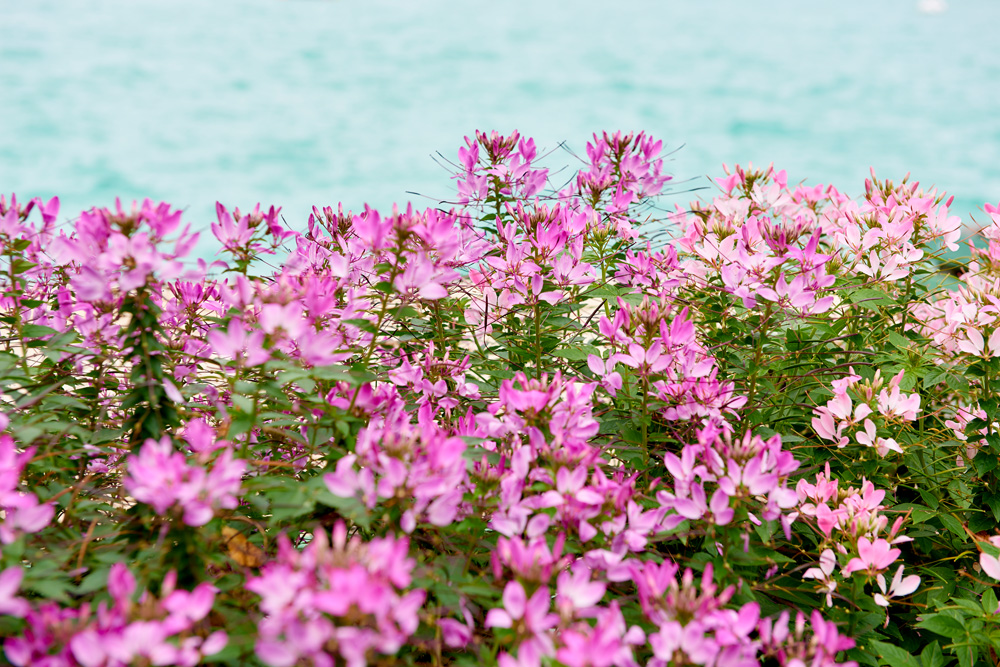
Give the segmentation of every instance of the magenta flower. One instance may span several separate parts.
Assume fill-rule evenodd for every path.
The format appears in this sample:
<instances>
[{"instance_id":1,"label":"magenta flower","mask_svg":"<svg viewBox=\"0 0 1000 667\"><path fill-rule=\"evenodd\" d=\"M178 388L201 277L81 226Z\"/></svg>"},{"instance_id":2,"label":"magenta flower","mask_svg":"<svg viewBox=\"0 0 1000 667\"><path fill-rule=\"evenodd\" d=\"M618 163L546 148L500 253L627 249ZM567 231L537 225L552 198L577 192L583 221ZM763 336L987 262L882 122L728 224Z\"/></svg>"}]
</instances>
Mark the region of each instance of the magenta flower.
<instances>
[{"instance_id":1,"label":"magenta flower","mask_svg":"<svg viewBox=\"0 0 1000 667\"><path fill-rule=\"evenodd\" d=\"M529 600L521 583L513 580L507 584L502 597L503 607L489 610L485 622L486 627L512 628L516 625L532 635L540 635L558 623L558 616L549 613L551 595L547 586L540 586Z\"/></svg>"},{"instance_id":2,"label":"magenta flower","mask_svg":"<svg viewBox=\"0 0 1000 667\"><path fill-rule=\"evenodd\" d=\"M560 573L557 579L557 588L556 605L563 617L585 616L594 610L603 597L606 591L606 583L591 580L591 569L581 566L575 566Z\"/></svg>"},{"instance_id":3,"label":"magenta flower","mask_svg":"<svg viewBox=\"0 0 1000 667\"><path fill-rule=\"evenodd\" d=\"M902 450L898 443L892 438L884 438L877 435L875 424L871 419L865 419L864 424L864 431L860 431L856 434L856 438L859 444L874 448L881 457L885 457L889 451L894 451L902 454Z\"/></svg>"},{"instance_id":4,"label":"magenta flower","mask_svg":"<svg viewBox=\"0 0 1000 667\"><path fill-rule=\"evenodd\" d=\"M669 364L669 358L662 354L662 345L659 340L654 340L648 349L636 343L628 344L628 354L620 353L610 358L607 363L616 361L637 369L640 375L647 375L665 370Z\"/></svg>"},{"instance_id":5,"label":"magenta flower","mask_svg":"<svg viewBox=\"0 0 1000 667\"><path fill-rule=\"evenodd\" d=\"M250 216L236 216L238 220L234 220L234 216L219 202L216 203L217 222L211 223L211 230L214 236L222 243L225 248L233 250L246 247L250 242L253 236L253 230L250 226Z\"/></svg>"},{"instance_id":6,"label":"magenta flower","mask_svg":"<svg viewBox=\"0 0 1000 667\"><path fill-rule=\"evenodd\" d=\"M465 605L464 599L460 603L460 609L463 615L463 622L452 618L442 618L438 620L438 626L441 630L444 644L452 648L464 648L472 639L475 626L472 616Z\"/></svg>"},{"instance_id":7,"label":"magenta flower","mask_svg":"<svg viewBox=\"0 0 1000 667\"><path fill-rule=\"evenodd\" d=\"M50 523L55 513L54 507L49 503L39 503L36 494L18 489L22 472L36 451L32 446L19 453L12 437L6 434L0 434L0 509L3 513L0 523L0 543L9 544L15 541L20 533L37 533ZM9 423L6 415L0 414L0 422Z\"/></svg>"},{"instance_id":8,"label":"magenta flower","mask_svg":"<svg viewBox=\"0 0 1000 667\"><path fill-rule=\"evenodd\" d=\"M622 376L617 372L613 371L615 364L610 358L607 362L596 355L590 354L588 357L588 366L592 372L601 379L601 386L612 396L616 396L618 390L622 388L623 384Z\"/></svg>"},{"instance_id":9,"label":"magenta flower","mask_svg":"<svg viewBox=\"0 0 1000 667\"><path fill-rule=\"evenodd\" d=\"M560 634L559 640L563 645L556 653L557 660L569 667L629 667L635 664L631 647L645 642L645 634L637 625L628 628L616 602L612 602L610 607L603 609L599 612L596 625L592 627L584 623L578 623Z\"/></svg>"},{"instance_id":10,"label":"magenta flower","mask_svg":"<svg viewBox=\"0 0 1000 667\"><path fill-rule=\"evenodd\" d=\"M184 454L173 450L172 442L167 435L158 442L150 439L145 442L137 455L131 455L128 459L128 473L124 481L124 487L137 501L149 504L159 514L164 514L172 507L176 505L182 510L183 520L187 525L200 526L211 521L215 508L232 509L238 504L237 496L240 492L241 479L246 467L246 462L233 458L232 450L226 449L216 459L210 471L196 465L189 465Z\"/></svg>"},{"instance_id":11,"label":"magenta flower","mask_svg":"<svg viewBox=\"0 0 1000 667\"><path fill-rule=\"evenodd\" d=\"M335 526L331 538L318 529L305 549L296 549L285 536L279 538L278 558L263 567L259 577L249 577L246 588L261 596L260 609L266 615L260 624L256 647L257 656L272 666L292 665L301 659L331 665L328 645L334 645L339 656L349 664L364 664L368 651L389 655L396 653L417 628L426 592L419 589L407 591L415 563L408 555L408 540L389 537L363 542L356 536L348 540L346 526L341 522Z\"/></svg>"}]
</instances>

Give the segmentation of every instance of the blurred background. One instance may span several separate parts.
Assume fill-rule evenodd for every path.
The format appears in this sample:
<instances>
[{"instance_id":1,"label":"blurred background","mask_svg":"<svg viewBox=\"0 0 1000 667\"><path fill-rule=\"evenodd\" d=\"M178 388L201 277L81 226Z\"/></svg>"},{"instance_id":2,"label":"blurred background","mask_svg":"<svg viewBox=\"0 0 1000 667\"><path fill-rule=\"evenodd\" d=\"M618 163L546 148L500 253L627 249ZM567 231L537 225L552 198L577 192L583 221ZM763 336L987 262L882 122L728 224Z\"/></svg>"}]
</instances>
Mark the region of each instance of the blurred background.
<instances>
[{"instance_id":1,"label":"blurred background","mask_svg":"<svg viewBox=\"0 0 1000 667\"><path fill-rule=\"evenodd\" d=\"M150 197L186 209L186 219L204 232L200 254L207 258L215 251L209 231L216 199L231 207L279 204L289 225L302 230L312 205L389 207L395 202L431 206L453 194L448 171L441 166L475 130L519 131L535 138L553 172L579 163L561 144L581 155L593 131L642 130L663 140L674 182L663 207L714 194L708 176L722 175L722 162L784 167L791 182L830 183L856 197L872 165L881 177L899 179L908 171L925 186L935 185L957 197L952 210L970 224L984 202L1000 202L1000 51L996 47L1000 2L991 0L840 0L833 2L717 0L507 1L490 3L426 0L0 0L0 192L23 198L61 196L63 220L90 206Z\"/></svg>"}]
</instances>

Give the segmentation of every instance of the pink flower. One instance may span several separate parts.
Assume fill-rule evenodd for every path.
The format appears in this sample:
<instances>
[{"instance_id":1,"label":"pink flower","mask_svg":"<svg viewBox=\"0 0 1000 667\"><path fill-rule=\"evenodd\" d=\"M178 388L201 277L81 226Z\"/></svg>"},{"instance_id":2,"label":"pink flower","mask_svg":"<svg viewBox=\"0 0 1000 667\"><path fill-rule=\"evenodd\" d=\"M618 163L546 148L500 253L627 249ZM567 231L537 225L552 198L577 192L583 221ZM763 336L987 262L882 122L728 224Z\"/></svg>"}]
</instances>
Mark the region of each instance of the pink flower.
<instances>
[{"instance_id":1,"label":"pink flower","mask_svg":"<svg viewBox=\"0 0 1000 667\"><path fill-rule=\"evenodd\" d=\"M246 366L254 366L262 364L270 359L270 352L263 348L264 338L264 332L257 330L250 332L240 320L232 318L226 330L216 329L210 330L206 338L216 355Z\"/></svg>"},{"instance_id":2,"label":"pink flower","mask_svg":"<svg viewBox=\"0 0 1000 667\"><path fill-rule=\"evenodd\" d=\"M112 565L109 572L107 584L108 591L116 603L120 608L127 609L131 603L131 596L135 592L137 585L135 578L124 563L119 562Z\"/></svg>"},{"instance_id":3,"label":"pink flower","mask_svg":"<svg viewBox=\"0 0 1000 667\"><path fill-rule=\"evenodd\" d=\"M19 567L14 566L0 572L0 615L8 615L22 618L28 611L30 607L27 601L15 595L25 572Z\"/></svg>"},{"instance_id":4,"label":"pink flower","mask_svg":"<svg viewBox=\"0 0 1000 667\"><path fill-rule=\"evenodd\" d=\"M440 283L450 281L458 277L456 273L450 269L444 270L436 268L433 261L425 255L417 254L410 257L405 269L395 279L393 285L401 294L408 295L415 292L420 299L435 300L446 297L448 293L446 288Z\"/></svg>"},{"instance_id":5,"label":"pink flower","mask_svg":"<svg viewBox=\"0 0 1000 667\"><path fill-rule=\"evenodd\" d=\"M0 434L0 510L4 515L0 520L0 543L9 544L16 540L20 533L37 533L50 523L54 515L55 509L51 503L39 503L36 495L19 489L20 478L23 470L36 451L32 446L19 453L13 438L6 434ZM2 414L2 422L9 423L7 416Z\"/></svg>"},{"instance_id":6,"label":"pink flower","mask_svg":"<svg viewBox=\"0 0 1000 667\"><path fill-rule=\"evenodd\" d=\"M987 342L982 333L977 329L970 326L965 326L965 337L959 339L958 344L958 349L973 356L980 357L996 357L1000 356L1000 328L994 329Z\"/></svg>"},{"instance_id":7,"label":"pink flower","mask_svg":"<svg viewBox=\"0 0 1000 667\"><path fill-rule=\"evenodd\" d=\"M581 623L561 633L559 639L563 646L556 654L558 661L570 667L609 667L613 665L624 667L634 664L631 647L645 642L645 634L638 626L628 628L616 601L612 602L610 607L600 610L595 627Z\"/></svg>"},{"instance_id":8,"label":"pink flower","mask_svg":"<svg viewBox=\"0 0 1000 667\"><path fill-rule=\"evenodd\" d=\"M216 459L210 472L198 465L189 465L183 453L174 451L170 436L165 436L158 442L149 438L141 447L139 453L128 457L128 473L124 481L124 487L137 501L150 504L158 514L164 514L176 504L183 510L183 521L190 526L202 526L213 518L215 508L231 509L237 506L242 476L247 464L242 460L233 458L232 450L226 449Z\"/></svg>"},{"instance_id":9,"label":"pink flower","mask_svg":"<svg viewBox=\"0 0 1000 667\"><path fill-rule=\"evenodd\" d=\"M983 551L980 553L979 562L984 573L996 580L1000 581L1000 561L997 557Z\"/></svg>"},{"instance_id":10,"label":"pink flower","mask_svg":"<svg viewBox=\"0 0 1000 667\"><path fill-rule=\"evenodd\" d=\"M445 644L452 648L463 648L471 641L475 627L472 615L466 607L463 599L460 604L464 623L452 618L442 618L438 620L438 625L442 632L442 638Z\"/></svg>"},{"instance_id":11,"label":"pink flower","mask_svg":"<svg viewBox=\"0 0 1000 667\"><path fill-rule=\"evenodd\" d=\"M657 373L667 368L669 364L669 359L661 354L662 346L659 340L654 340L648 349L636 343L629 343L628 348L628 354L620 353L612 357L607 362L618 361L630 367L638 369L641 375L647 375L651 373Z\"/></svg>"},{"instance_id":12,"label":"pink flower","mask_svg":"<svg viewBox=\"0 0 1000 667\"><path fill-rule=\"evenodd\" d=\"M893 548L886 540L879 538L872 542L865 537L860 537L857 546L859 556L849 561L842 571L842 575L846 577L857 571L862 570L871 575L885 569L895 561L902 552L898 549Z\"/></svg>"},{"instance_id":13,"label":"pink flower","mask_svg":"<svg viewBox=\"0 0 1000 667\"><path fill-rule=\"evenodd\" d=\"M871 419L866 419L864 423L865 430L856 434L856 438L859 444L875 448L880 457L885 457L891 450L902 454L902 450L898 443L892 438L883 438L876 435L876 428Z\"/></svg>"},{"instance_id":14,"label":"pink flower","mask_svg":"<svg viewBox=\"0 0 1000 667\"><path fill-rule=\"evenodd\" d=\"M612 397L616 396L617 392L623 385L623 380L621 375L613 370L615 363L611 360L606 361L591 353L588 357L588 366L592 372L601 379L601 385Z\"/></svg>"}]
</instances>

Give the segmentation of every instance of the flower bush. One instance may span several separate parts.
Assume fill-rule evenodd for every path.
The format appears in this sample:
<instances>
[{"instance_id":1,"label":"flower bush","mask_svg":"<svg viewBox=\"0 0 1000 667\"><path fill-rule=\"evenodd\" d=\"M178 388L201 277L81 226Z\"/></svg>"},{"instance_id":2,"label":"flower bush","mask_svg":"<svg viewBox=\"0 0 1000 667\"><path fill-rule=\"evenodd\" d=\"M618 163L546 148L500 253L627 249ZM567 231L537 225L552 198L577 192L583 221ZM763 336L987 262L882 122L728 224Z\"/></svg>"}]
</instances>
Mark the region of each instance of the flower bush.
<instances>
[{"instance_id":1,"label":"flower bush","mask_svg":"<svg viewBox=\"0 0 1000 667\"><path fill-rule=\"evenodd\" d=\"M58 201L0 199L0 432L0 633L4 658L14 665L109 667L124 665L465 665L603 667L690 665L880 665L936 667L996 662L1000 646L996 583L1000 578L1000 208L987 203L986 248L970 245L971 262L945 274L940 253L958 248L963 226L942 194L871 177L858 200L830 186L789 185L785 171L737 167L718 180L717 196L668 213L655 206L666 185L658 142L641 133L595 135L576 174L548 173L531 138L477 133L457 153L457 202L448 210L314 208L304 234L287 229L277 208L230 211L220 203L211 230L222 246L219 262L188 261L197 238L168 204L92 209L60 228Z\"/></svg>"}]
</instances>

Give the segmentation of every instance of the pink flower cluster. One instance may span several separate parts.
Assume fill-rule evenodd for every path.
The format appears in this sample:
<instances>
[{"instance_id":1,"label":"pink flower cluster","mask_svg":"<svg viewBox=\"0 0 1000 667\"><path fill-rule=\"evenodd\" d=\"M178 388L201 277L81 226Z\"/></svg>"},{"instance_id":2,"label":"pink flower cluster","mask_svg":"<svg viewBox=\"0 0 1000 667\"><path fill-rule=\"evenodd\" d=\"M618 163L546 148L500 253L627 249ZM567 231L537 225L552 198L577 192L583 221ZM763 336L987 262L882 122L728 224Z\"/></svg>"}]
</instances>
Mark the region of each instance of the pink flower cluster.
<instances>
[{"instance_id":1,"label":"pink flower cluster","mask_svg":"<svg viewBox=\"0 0 1000 667\"><path fill-rule=\"evenodd\" d=\"M808 665L818 667L822 666L843 665L847 667L857 667L858 663L853 661L837 663L836 656L839 652L855 647L854 640L840 634L835 623L824 619L818 610L813 610L808 619L808 633L806 616L801 612L797 612L794 627L789 627L790 614L786 611L782 612L776 620L766 619L761 622L759 630L761 643L762 655L776 660L778 664L793 667Z\"/></svg>"},{"instance_id":2,"label":"pink flower cluster","mask_svg":"<svg viewBox=\"0 0 1000 667\"><path fill-rule=\"evenodd\" d=\"M127 292L145 286L151 279L168 280L188 275L181 261L197 243L198 234L189 234L189 227L183 228L171 252L163 252L157 247L180 226L181 211L170 211L170 206L164 203L155 206L148 200L126 212L117 199L115 211L95 208L82 213L75 226L75 235L68 237L62 234L53 240L46 249L56 266L74 265L78 271L70 280L73 292L82 302L112 301L118 291Z\"/></svg>"},{"instance_id":3,"label":"pink flower cluster","mask_svg":"<svg viewBox=\"0 0 1000 667\"><path fill-rule=\"evenodd\" d=\"M459 200L463 204L486 200L490 186L498 189L499 194L525 199L530 199L540 192L546 184L548 169L532 169L531 165L538 155L534 140L530 138L521 138L517 131L505 137L494 131L488 135L484 132L476 131L475 139L465 138L466 146L459 149L458 154L463 170L457 175ZM485 152L486 156L480 157L480 147ZM487 160L487 166L483 166L482 159Z\"/></svg>"},{"instance_id":4,"label":"pink flower cluster","mask_svg":"<svg viewBox=\"0 0 1000 667\"><path fill-rule=\"evenodd\" d=\"M343 498L359 497L370 509L378 502L396 504L403 509L400 525L406 533L413 532L419 520L435 526L448 526L458 514L466 485L467 473L463 457L466 446L461 438L449 436L422 411L417 424L412 424L403 402L392 386L388 385L381 394L380 412L358 435L354 453L347 454L338 461L335 471L324 475L324 481L330 493Z\"/></svg>"},{"instance_id":5,"label":"pink flower cluster","mask_svg":"<svg viewBox=\"0 0 1000 667\"><path fill-rule=\"evenodd\" d=\"M761 301L779 309L801 314L815 314L825 312L833 306L834 298L821 294L834 284L835 277L826 270L832 255L820 253L821 223L802 195L801 188L793 193L788 190L785 172L769 169L764 172L745 171L739 167L727 179L718 179L725 192L705 211L697 210L692 214L677 213L672 219L681 226L683 233L677 244L691 256L680 265L693 279L704 282L718 275L726 291L740 298L745 308L756 308Z\"/></svg>"},{"instance_id":6,"label":"pink flower cluster","mask_svg":"<svg viewBox=\"0 0 1000 667\"><path fill-rule=\"evenodd\" d=\"M145 590L136 602L132 600L138 584L125 564L113 564L108 575L108 590L112 603L101 602L95 610L86 602L79 609L64 608L53 602L46 602L26 610L25 617L27 623L23 636L8 638L3 645L6 658L16 667L123 667L134 664L193 666L201 663L203 657L217 653L226 646L228 639L224 632L216 631L206 637L194 631L211 611L217 590L211 585L204 582L191 591L175 588L176 572L171 571L160 585L160 595L155 597ZM7 577L8 569L0 577L7 584L17 577Z\"/></svg>"},{"instance_id":7,"label":"pink flower cluster","mask_svg":"<svg viewBox=\"0 0 1000 667\"><path fill-rule=\"evenodd\" d=\"M216 509L234 509L238 504L242 477L246 469L246 463L233 457L232 449L226 448L217 456L211 469L190 463L184 453L175 451L170 436L164 436L159 442L150 439L144 443L137 454L128 457L124 488L137 501L151 505L158 514L164 515L174 506L180 512L183 522L191 526L202 526L211 520Z\"/></svg>"},{"instance_id":8,"label":"pink flower cluster","mask_svg":"<svg viewBox=\"0 0 1000 667\"><path fill-rule=\"evenodd\" d=\"M888 606L889 598L906 596L914 592L921 581L915 574L902 579L903 565L899 568L888 591L883 575L902 553L895 545L912 541L909 537L899 534L905 517L898 517L886 535L882 536L890 521L882 511L885 491L876 489L870 481L864 481L860 489L852 487L841 489L837 479L831 478L828 463L824 472L817 474L815 484L800 478L796 488L802 515L814 521L822 536L821 551L818 567L809 568L802 576L818 581L818 590L826 594L828 606L832 604L832 595L838 587L838 558L840 562L839 578L846 581L854 572L863 572L869 580L876 577L881 592L873 595L880 606Z\"/></svg>"},{"instance_id":9,"label":"pink flower cluster","mask_svg":"<svg viewBox=\"0 0 1000 667\"><path fill-rule=\"evenodd\" d=\"M709 345L695 296L721 289L725 317L753 317L762 324L835 311L845 306L832 288L842 275L895 291L932 240L953 243L957 228L936 196L871 180L864 203L856 204L832 188L789 188L784 172L735 169L710 207L675 216L684 236L666 249L631 247L638 235L637 207L665 186L659 143L642 134L605 134L587 145L587 164L563 190L542 202L548 171L537 167L533 140L479 133L459 151L461 211L315 209L304 235L284 229L277 209L230 212L220 204L212 231L236 262L223 279L185 273L178 262L195 241L184 229L168 253L165 237L180 229L180 213L153 204L84 213L71 236L60 236L38 252L38 280L25 290L24 322L80 332L80 348L66 362L103 380L92 398L112 423L125 415L114 399L133 381L103 357L109 349L126 349L119 311L129 291L146 290L161 313L165 392L190 420L117 461L88 462L96 475L121 467L123 488L134 500L192 527L206 526L220 510L237 510L273 467L306 484L310 465L326 464L320 503L363 508L377 537L365 540L339 522L328 535L300 526L279 540L277 557L247 578L249 616L260 620L255 652L267 665L364 665L412 646L421 651L469 647L507 667L555 661L574 667L634 667L643 655L653 664L752 665L765 658L789 665L826 665L854 644L820 616L761 618L758 604L733 602L741 575L698 561L701 577L668 558L674 544L704 536L710 557L726 558L734 543L749 552L753 529L817 530L819 563L805 571L831 603L838 584L861 572L879 605L914 592L920 579L898 568L901 519L887 532L884 495L869 482L843 490L827 471L791 489L800 464L778 436L763 437L739 422L753 391L724 378L733 363ZM135 583L116 565L109 585L115 605L73 610L30 603L16 595L26 570L13 566L0 573L0 612L26 619L30 634L3 647L19 666L49 654L69 665L104 666L135 659L187 665L220 648L226 638L203 632L216 593L207 585L130 602ZM812 420L818 438L843 446L853 441L885 455L903 449L894 438L923 410L918 394L902 392L904 375L864 382L851 371ZM495 540L496 550L477 559L484 577L447 612L430 604L413 553L462 544L479 529L475 550ZM17 487L33 449L20 452L6 434L0 437L0 537L5 544L52 521L53 509ZM0 202L0 241L46 233L59 202L44 206L42 233L24 224L30 210ZM992 323L975 314L977 325L956 336L956 354L986 354ZM286 240L296 246L270 277L250 278L248 263L259 253L275 253ZM930 327L931 313L913 312L910 327ZM267 391L282 407L268 410Z\"/></svg>"},{"instance_id":10,"label":"pink flower cluster","mask_svg":"<svg viewBox=\"0 0 1000 667\"><path fill-rule=\"evenodd\" d=\"M37 496L33 493L20 489L20 480L23 470L34 454L36 448L30 447L19 452L12 437L4 432L0 437L0 544L12 544L21 534L38 532L50 523L54 515L54 507L48 503L39 503ZM10 423L6 414L0 412L0 430L6 429Z\"/></svg>"},{"instance_id":11,"label":"pink flower cluster","mask_svg":"<svg viewBox=\"0 0 1000 667\"><path fill-rule=\"evenodd\" d=\"M281 208L270 207L266 214L261 212L259 203L250 213L244 214L237 207L231 214L222 204L217 202L216 207L217 222L211 224L211 232L222 243L223 249L229 252L239 261L248 261L262 254L274 254L285 239L296 235L285 229L279 219ZM263 242L268 236L272 237L268 245Z\"/></svg>"},{"instance_id":12,"label":"pink flower cluster","mask_svg":"<svg viewBox=\"0 0 1000 667\"><path fill-rule=\"evenodd\" d=\"M414 561L407 556L409 545L407 539L377 538L364 543L357 535L348 539L346 526L341 521L334 528L330 537L318 528L305 548L297 548L283 535L280 540L277 558L263 567L259 576L248 578L246 588L261 596L260 609L264 616L260 623L256 651L260 658L273 667L290 667L305 659L318 667L333 667L338 657L351 667L362 667L377 654L394 655L417 629L419 622L418 613L425 599L425 591L418 589L410 590Z\"/></svg>"},{"instance_id":13,"label":"pink flower cluster","mask_svg":"<svg viewBox=\"0 0 1000 667\"><path fill-rule=\"evenodd\" d=\"M548 566L506 583L500 606L487 611L485 625L494 629L500 639L516 646L500 654L498 662L506 667L538 667L543 657L553 657L571 667L637 667L634 650L649 649L653 656L647 664L661 667L672 664L731 666L754 666L762 656L772 657L782 665L857 665L836 662L836 653L854 647L854 641L839 634L835 626L814 612L808 632L801 613L794 628L789 630L787 611L776 619L761 618L758 604L751 602L734 609L729 604L737 589L733 585L721 590L713 583L713 567L708 564L698 582L691 568L678 577L679 567L668 560L660 564L650 561L629 560L611 566L596 550L559 572L554 597L549 583L555 572ZM626 624L616 600L606 606L600 605L610 582L634 582L645 621L653 627L650 632Z\"/></svg>"},{"instance_id":14,"label":"pink flower cluster","mask_svg":"<svg viewBox=\"0 0 1000 667\"><path fill-rule=\"evenodd\" d=\"M659 564L648 562L633 566L634 577L644 615L658 626L658 631L648 637L655 659L649 664L655 667L665 667L671 664L715 665L754 665L760 644L752 637L760 620L760 612L757 603L747 603L737 610L725 608L736 590L731 586L719 591L713 580L713 569L710 564L706 566L698 587L693 571L687 568L678 581L677 575L679 567L669 561Z\"/></svg>"},{"instance_id":15,"label":"pink flower cluster","mask_svg":"<svg viewBox=\"0 0 1000 667\"><path fill-rule=\"evenodd\" d=\"M740 298L745 308L757 308L760 303L802 315L826 312L837 305L834 295L824 295L834 284L835 272L864 277L871 284L890 286L909 277L916 262L926 255L923 249L939 243L954 251L961 232L961 219L948 213L949 201L943 203L935 191L922 192L917 183L897 185L873 177L866 181L866 195L860 204L830 186L789 188L785 171L744 169L738 166L727 177L716 179L724 192L708 206L672 216L685 232L678 243L691 257L680 264L688 274L704 282L720 279L725 290Z\"/></svg>"},{"instance_id":16,"label":"pink flower cluster","mask_svg":"<svg viewBox=\"0 0 1000 667\"><path fill-rule=\"evenodd\" d=\"M878 369L870 382L861 382L862 377L854 374L852 367L851 374L832 383L834 397L824 406L814 409L813 427L821 438L835 442L839 448L843 448L853 440L858 444L874 448L880 457L885 457L890 451L902 453L902 449L895 439L878 436L879 430L892 432L902 424L916 420L920 407L919 393L903 394L899 388L905 374L902 370L883 387L883 380ZM873 422L872 416L876 417L880 423ZM853 403L851 394L858 403Z\"/></svg>"},{"instance_id":17,"label":"pink flower cluster","mask_svg":"<svg viewBox=\"0 0 1000 667\"><path fill-rule=\"evenodd\" d=\"M606 360L593 354L588 357L589 368L599 377L603 387L614 396L621 387L621 375L613 370L619 363L633 369L636 375L648 384L649 397L665 419L672 421L698 421L720 425L746 403L746 397L736 394L733 383L718 380L715 360L696 339L694 326L687 308L674 309L669 298L653 301L646 295L637 306L619 298L618 309L613 318L602 315L598 322L599 340L607 345L610 353Z\"/></svg>"},{"instance_id":18,"label":"pink flower cluster","mask_svg":"<svg viewBox=\"0 0 1000 667\"><path fill-rule=\"evenodd\" d=\"M679 457L671 452L665 455L666 466L673 478L673 492L659 491L656 497L661 506L674 512L663 522L666 528L675 527L684 520L705 521L718 525L727 525L735 519L737 507L751 524L780 519L787 536L798 512L785 512L799 505L796 493L787 486L789 477L800 466L791 453L782 449L781 438L777 435L765 440L748 432L741 439L733 439L729 433L710 425L699 431L697 444L685 445Z\"/></svg>"}]
</instances>

